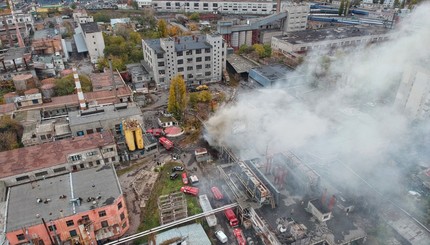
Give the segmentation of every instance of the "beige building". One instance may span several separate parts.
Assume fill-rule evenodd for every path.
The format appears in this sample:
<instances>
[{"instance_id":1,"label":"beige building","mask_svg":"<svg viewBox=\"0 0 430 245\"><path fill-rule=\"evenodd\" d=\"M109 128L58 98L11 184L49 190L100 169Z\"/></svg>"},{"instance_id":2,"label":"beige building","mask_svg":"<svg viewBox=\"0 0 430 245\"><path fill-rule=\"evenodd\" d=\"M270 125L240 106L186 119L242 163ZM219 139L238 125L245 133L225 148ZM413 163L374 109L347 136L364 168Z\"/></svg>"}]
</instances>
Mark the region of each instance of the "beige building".
<instances>
[{"instance_id":1,"label":"beige building","mask_svg":"<svg viewBox=\"0 0 430 245\"><path fill-rule=\"evenodd\" d=\"M105 45L102 33L98 26L96 22L91 22L87 23L79 23L79 27L75 30L76 34L74 36L78 52L79 53L88 53L91 63L97 63L99 58L104 57L104 53Z\"/></svg>"}]
</instances>

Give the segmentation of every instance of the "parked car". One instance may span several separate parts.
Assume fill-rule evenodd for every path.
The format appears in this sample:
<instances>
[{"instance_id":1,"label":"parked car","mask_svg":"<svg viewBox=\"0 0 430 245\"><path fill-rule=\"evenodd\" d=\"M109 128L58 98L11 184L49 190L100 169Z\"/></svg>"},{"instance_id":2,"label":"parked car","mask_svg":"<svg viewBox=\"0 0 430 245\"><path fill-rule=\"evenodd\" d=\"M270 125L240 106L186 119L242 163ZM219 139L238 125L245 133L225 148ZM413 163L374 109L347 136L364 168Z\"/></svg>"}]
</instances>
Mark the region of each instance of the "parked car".
<instances>
[{"instance_id":1,"label":"parked car","mask_svg":"<svg viewBox=\"0 0 430 245\"><path fill-rule=\"evenodd\" d=\"M182 181L184 185L188 185L188 178L186 172L183 172L182 175Z\"/></svg>"},{"instance_id":2,"label":"parked car","mask_svg":"<svg viewBox=\"0 0 430 245\"><path fill-rule=\"evenodd\" d=\"M173 180L179 177L180 176L176 173L172 173L170 176L170 179Z\"/></svg>"},{"instance_id":3,"label":"parked car","mask_svg":"<svg viewBox=\"0 0 430 245\"><path fill-rule=\"evenodd\" d=\"M178 171L182 171L185 169L181 166L176 166L172 168L172 172Z\"/></svg>"}]
</instances>

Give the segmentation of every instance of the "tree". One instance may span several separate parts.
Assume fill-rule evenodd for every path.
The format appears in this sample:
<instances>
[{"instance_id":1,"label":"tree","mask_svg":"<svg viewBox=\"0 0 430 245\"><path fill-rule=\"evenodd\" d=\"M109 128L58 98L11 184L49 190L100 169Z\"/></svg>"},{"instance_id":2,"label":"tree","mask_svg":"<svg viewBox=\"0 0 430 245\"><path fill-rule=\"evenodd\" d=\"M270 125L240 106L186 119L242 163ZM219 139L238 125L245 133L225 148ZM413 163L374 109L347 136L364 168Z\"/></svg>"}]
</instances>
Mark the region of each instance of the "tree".
<instances>
[{"instance_id":1,"label":"tree","mask_svg":"<svg viewBox=\"0 0 430 245\"><path fill-rule=\"evenodd\" d=\"M204 90L204 91L199 92L199 94L198 98L199 102L205 103L209 103L212 99L212 95L208 90Z\"/></svg>"},{"instance_id":2,"label":"tree","mask_svg":"<svg viewBox=\"0 0 430 245\"><path fill-rule=\"evenodd\" d=\"M5 116L0 118L0 151L3 151L15 149L20 147L20 138L22 137L23 131L23 127L15 120L7 116Z\"/></svg>"},{"instance_id":3,"label":"tree","mask_svg":"<svg viewBox=\"0 0 430 245\"><path fill-rule=\"evenodd\" d=\"M98 12L93 15L94 22L103 22L105 23L110 22L110 16L107 15L102 12Z\"/></svg>"},{"instance_id":4,"label":"tree","mask_svg":"<svg viewBox=\"0 0 430 245\"><path fill-rule=\"evenodd\" d=\"M70 6L71 9L75 10L77 7L76 3L72 3Z\"/></svg>"},{"instance_id":5,"label":"tree","mask_svg":"<svg viewBox=\"0 0 430 245\"><path fill-rule=\"evenodd\" d=\"M239 48L238 52L239 54L248 53L249 48L246 44L242 44Z\"/></svg>"},{"instance_id":6,"label":"tree","mask_svg":"<svg viewBox=\"0 0 430 245\"><path fill-rule=\"evenodd\" d=\"M190 20L198 22L200 19L200 14L197 12L193 13L192 13L189 18Z\"/></svg>"},{"instance_id":7,"label":"tree","mask_svg":"<svg viewBox=\"0 0 430 245\"><path fill-rule=\"evenodd\" d=\"M131 6L132 4L133 9L137 10L139 7L137 1L132 1Z\"/></svg>"},{"instance_id":8,"label":"tree","mask_svg":"<svg viewBox=\"0 0 430 245\"><path fill-rule=\"evenodd\" d=\"M344 11L345 5L344 0L341 0L338 12L339 17L340 15L341 17Z\"/></svg>"},{"instance_id":9,"label":"tree","mask_svg":"<svg viewBox=\"0 0 430 245\"><path fill-rule=\"evenodd\" d=\"M270 44L264 44L263 46L265 51L264 52L264 57L271 57L272 53L272 49Z\"/></svg>"},{"instance_id":10,"label":"tree","mask_svg":"<svg viewBox=\"0 0 430 245\"><path fill-rule=\"evenodd\" d=\"M396 8L400 7L400 1L398 0L394 0L394 7Z\"/></svg>"},{"instance_id":11,"label":"tree","mask_svg":"<svg viewBox=\"0 0 430 245\"><path fill-rule=\"evenodd\" d=\"M380 5L381 4L385 4L384 3L385 0L379 0Z\"/></svg>"},{"instance_id":12,"label":"tree","mask_svg":"<svg viewBox=\"0 0 430 245\"><path fill-rule=\"evenodd\" d=\"M344 16L347 16L349 12L350 5L350 1L348 0L346 0L346 5L344 9Z\"/></svg>"},{"instance_id":13,"label":"tree","mask_svg":"<svg viewBox=\"0 0 430 245\"><path fill-rule=\"evenodd\" d=\"M180 120L182 117L187 104L186 87L185 82L181 75L180 74L171 79L168 102L168 109L167 107L168 112L173 114L176 119Z\"/></svg>"},{"instance_id":14,"label":"tree","mask_svg":"<svg viewBox=\"0 0 430 245\"><path fill-rule=\"evenodd\" d=\"M177 36L181 35L181 31L179 27L177 26L171 26L169 27L168 28L168 36L174 37Z\"/></svg>"},{"instance_id":15,"label":"tree","mask_svg":"<svg viewBox=\"0 0 430 245\"><path fill-rule=\"evenodd\" d=\"M58 96L69 95L75 93L75 82L73 77L73 73L62 78L58 79L55 80L55 92ZM79 75L79 78L83 92L91 92L92 90L92 85L91 81L87 76L83 75Z\"/></svg>"},{"instance_id":16,"label":"tree","mask_svg":"<svg viewBox=\"0 0 430 245\"><path fill-rule=\"evenodd\" d=\"M159 20L157 25L160 38L164 38L168 36L167 23L164 19L161 19Z\"/></svg>"},{"instance_id":17,"label":"tree","mask_svg":"<svg viewBox=\"0 0 430 245\"><path fill-rule=\"evenodd\" d=\"M254 44L252 47L259 57L260 58L264 58L265 50L262 44Z\"/></svg>"}]
</instances>

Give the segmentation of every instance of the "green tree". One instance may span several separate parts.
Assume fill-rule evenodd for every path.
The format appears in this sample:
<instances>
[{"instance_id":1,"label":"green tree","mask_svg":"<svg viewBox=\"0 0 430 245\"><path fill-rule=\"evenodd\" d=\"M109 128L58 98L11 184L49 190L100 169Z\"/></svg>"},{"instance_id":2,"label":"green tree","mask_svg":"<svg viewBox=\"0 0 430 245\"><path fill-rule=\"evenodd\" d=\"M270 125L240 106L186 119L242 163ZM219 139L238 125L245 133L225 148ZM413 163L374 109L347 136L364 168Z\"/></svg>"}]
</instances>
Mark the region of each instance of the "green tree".
<instances>
[{"instance_id":1,"label":"green tree","mask_svg":"<svg viewBox=\"0 0 430 245\"><path fill-rule=\"evenodd\" d=\"M265 51L264 52L264 57L271 57L272 53L272 49L270 44L264 44L263 46Z\"/></svg>"},{"instance_id":2,"label":"green tree","mask_svg":"<svg viewBox=\"0 0 430 245\"><path fill-rule=\"evenodd\" d=\"M394 6L395 8L399 8L400 6L400 1L399 0L395 0L394 2Z\"/></svg>"},{"instance_id":3,"label":"green tree","mask_svg":"<svg viewBox=\"0 0 430 245\"><path fill-rule=\"evenodd\" d=\"M242 44L239 48L238 52L239 54L248 53L250 52L252 48L248 47L246 44Z\"/></svg>"},{"instance_id":4,"label":"green tree","mask_svg":"<svg viewBox=\"0 0 430 245\"><path fill-rule=\"evenodd\" d=\"M137 2L136 1L132 1L131 6L132 4L133 9L137 10L139 7Z\"/></svg>"},{"instance_id":5,"label":"green tree","mask_svg":"<svg viewBox=\"0 0 430 245\"><path fill-rule=\"evenodd\" d=\"M164 19L160 19L158 22L157 26L160 38L164 38L168 36L167 23Z\"/></svg>"},{"instance_id":6,"label":"green tree","mask_svg":"<svg viewBox=\"0 0 430 245\"><path fill-rule=\"evenodd\" d=\"M205 103L209 103L212 99L212 95L208 90L204 90L204 91L199 92L199 97L198 95L199 99L198 97L199 102Z\"/></svg>"},{"instance_id":7,"label":"green tree","mask_svg":"<svg viewBox=\"0 0 430 245\"><path fill-rule=\"evenodd\" d=\"M199 93L197 92L193 92L195 93L190 93L189 96L189 105L191 108L195 108L196 105L199 101Z\"/></svg>"},{"instance_id":8,"label":"green tree","mask_svg":"<svg viewBox=\"0 0 430 245\"><path fill-rule=\"evenodd\" d=\"M62 78L58 79L55 80L55 92L58 96L69 95L75 93L75 84L73 76L73 73ZM90 80L87 76L83 75L79 75L79 78L83 92L91 92L92 90L92 84Z\"/></svg>"},{"instance_id":9,"label":"green tree","mask_svg":"<svg viewBox=\"0 0 430 245\"><path fill-rule=\"evenodd\" d=\"M93 15L94 22L102 22L107 23L105 22L110 22L110 16L107 15L102 12L98 12Z\"/></svg>"},{"instance_id":10,"label":"green tree","mask_svg":"<svg viewBox=\"0 0 430 245\"><path fill-rule=\"evenodd\" d=\"M72 3L70 6L71 9L75 10L77 7L76 3Z\"/></svg>"},{"instance_id":11,"label":"green tree","mask_svg":"<svg viewBox=\"0 0 430 245\"><path fill-rule=\"evenodd\" d=\"M112 69L115 70L122 71L126 69L126 66L122 58L117 56L109 56L109 58L108 57L99 58L97 65L97 69L102 72L104 68L110 68L109 63L109 59L110 57L111 58L112 64Z\"/></svg>"},{"instance_id":12,"label":"green tree","mask_svg":"<svg viewBox=\"0 0 430 245\"><path fill-rule=\"evenodd\" d=\"M343 16L342 15L344 11L345 5L344 0L341 0L338 13L339 16Z\"/></svg>"},{"instance_id":13,"label":"green tree","mask_svg":"<svg viewBox=\"0 0 430 245\"><path fill-rule=\"evenodd\" d=\"M170 86L168 102L168 109L167 107L168 112L173 114L176 119L180 120L182 117L187 104L186 87L185 82L181 75L176 75L171 81Z\"/></svg>"},{"instance_id":14,"label":"green tree","mask_svg":"<svg viewBox=\"0 0 430 245\"><path fill-rule=\"evenodd\" d=\"M193 12L195 13L192 13L189 17L190 20L198 22L200 19L200 14L197 12Z\"/></svg>"}]
</instances>

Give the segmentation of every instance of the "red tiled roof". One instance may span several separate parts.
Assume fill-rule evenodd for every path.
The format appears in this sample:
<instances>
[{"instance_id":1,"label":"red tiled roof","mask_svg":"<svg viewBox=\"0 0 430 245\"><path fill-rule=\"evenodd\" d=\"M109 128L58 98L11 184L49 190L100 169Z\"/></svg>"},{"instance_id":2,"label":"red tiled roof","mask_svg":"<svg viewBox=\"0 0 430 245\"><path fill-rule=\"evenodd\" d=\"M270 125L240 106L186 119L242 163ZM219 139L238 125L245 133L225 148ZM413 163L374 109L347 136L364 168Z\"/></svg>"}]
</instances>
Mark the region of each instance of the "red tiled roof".
<instances>
[{"instance_id":1,"label":"red tiled roof","mask_svg":"<svg viewBox=\"0 0 430 245\"><path fill-rule=\"evenodd\" d=\"M4 104L0 105L0 114L5 114L11 112L13 112L16 108L15 109L15 104L13 103L7 103L9 104Z\"/></svg>"},{"instance_id":2,"label":"red tiled roof","mask_svg":"<svg viewBox=\"0 0 430 245\"><path fill-rule=\"evenodd\" d=\"M112 134L108 131L101 133L97 133L51 142L39 145L16 149L8 151L0 152L0 178L8 177L26 173L34 170L43 169L66 163L68 154L76 153L108 145L115 143Z\"/></svg>"},{"instance_id":3,"label":"red tiled roof","mask_svg":"<svg viewBox=\"0 0 430 245\"><path fill-rule=\"evenodd\" d=\"M26 95L32 94L36 94L40 92L39 91L37 88L33 88L28 90L27 90L23 93Z\"/></svg>"},{"instance_id":4,"label":"red tiled roof","mask_svg":"<svg viewBox=\"0 0 430 245\"><path fill-rule=\"evenodd\" d=\"M55 78L48 78L41 80L41 82L43 85L48 84L54 84L55 82Z\"/></svg>"},{"instance_id":5,"label":"red tiled roof","mask_svg":"<svg viewBox=\"0 0 430 245\"><path fill-rule=\"evenodd\" d=\"M4 93L3 98L11 98L19 96L16 92L10 92L5 94Z\"/></svg>"}]
</instances>

